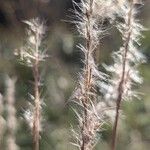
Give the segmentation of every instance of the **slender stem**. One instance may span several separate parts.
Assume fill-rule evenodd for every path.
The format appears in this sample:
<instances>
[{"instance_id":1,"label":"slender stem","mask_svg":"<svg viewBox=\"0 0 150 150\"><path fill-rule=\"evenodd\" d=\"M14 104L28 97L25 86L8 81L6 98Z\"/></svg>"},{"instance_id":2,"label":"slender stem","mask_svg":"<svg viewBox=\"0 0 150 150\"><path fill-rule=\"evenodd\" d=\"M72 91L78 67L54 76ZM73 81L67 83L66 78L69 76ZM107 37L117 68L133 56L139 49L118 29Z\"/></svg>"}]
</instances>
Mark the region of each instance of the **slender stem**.
<instances>
[{"instance_id":1,"label":"slender stem","mask_svg":"<svg viewBox=\"0 0 150 150\"><path fill-rule=\"evenodd\" d=\"M2 149L3 145L2 147L3 143L2 145L3 135L4 131L3 133L4 125L4 120L3 122L4 119L2 115L3 113L3 108L4 110L3 106L4 108L3 103L3 98L0 92L0 149Z\"/></svg>"},{"instance_id":2,"label":"slender stem","mask_svg":"<svg viewBox=\"0 0 150 150\"><path fill-rule=\"evenodd\" d=\"M89 94L91 86L91 76L92 78L91 73L92 69L89 62L89 58L91 55L92 40L91 37L91 18L92 12L93 0L90 0L89 5L89 10L86 10L86 16L87 20L86 25L86 50L87 50L85 58L85 73L84 77L85 81L85 92L84 99L82 101L84 108L84 117L83 121L82 136L82 141L81 150L87 150L87 145L88 141L86 140L88 140L86 136L86 133L85 132L88 127L88 113L89 97L90 99Z\"/></svg>"},{"instance_id":3,"label":"slender stem","mask_svg":"<svg viewBox=\"0 0 150 150\"><path fill-rule=\"evenodd\" d=\"M33 128L33 150L39 150L39 146L40 134L39 135L40 131L40 120L41 116L40 107L40 102L39 81L40 80L39 77L39 58L38 54L39 46L38 40L39 42L39 35L37 32L36 37L36 58L35 62L33 66L33 70L34 82L34 92L35 100L34 113Z\"/></svg>"},{"instance_id":4,"label":"slender stem","mask_svg":"<svg viewBox=\"0 0 150 150\"><path fill-rule=\"evenodd\" d=\"M15 87L16 79L14 78L15 79L8 78L6 83L7 85L7 96L6 101L7 105L6 110L7 108L7 130L8 134L7 135L6 142L7 150L17 150L17 146L15 142L16 141L15 134L17 126L16 117L15 101Z\"/></svg>"},{"instance_id":5,"label":"slender stem","mask_svg":"<svg viewBox=\"0 0 150 150\"><path fill-rule=\"evenodd\" d=\"M130 7L130 10L128 14L128 20L127 24L128 28L128 34L124 44L124 51L125 49L123 59L122 70L122 74L121 79L119 83L118 89L118 93L119 93L117 98L116 101L116 113L115 120L112 132L111 150L115 150L116 149L117 133L118 124L119 116L119 112L121 104L121 103L123 96L124 84L126 73L127 57L127 56L129 49L129 42L131 38L131 32L132 32L130 28L131 24L131 20L133 7L133 1Z\"/></svg>"}]
</instances>

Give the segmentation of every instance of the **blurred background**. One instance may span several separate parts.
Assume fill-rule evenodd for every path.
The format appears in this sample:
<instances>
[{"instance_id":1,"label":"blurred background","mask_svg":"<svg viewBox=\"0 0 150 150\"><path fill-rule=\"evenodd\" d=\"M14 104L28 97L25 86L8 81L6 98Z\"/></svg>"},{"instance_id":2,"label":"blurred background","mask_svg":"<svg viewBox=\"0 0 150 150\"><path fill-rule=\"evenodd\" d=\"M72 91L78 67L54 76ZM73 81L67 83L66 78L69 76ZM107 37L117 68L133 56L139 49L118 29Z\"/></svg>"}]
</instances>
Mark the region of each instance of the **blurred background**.
<instances>
[{"instance_id":1,"label":"blurred background","mask_svg":"<svg viewBox=\"0 0 150 150\"><path fill-rule=\"evenodd\" d=\"M44 20L46 20L47 30L45 38L45 43L47 48L47 52L50 57L46 61L41 64L41 74L43 81L42 94L45 104L43 107L43 130L41 134L41 150L76 150L69 142L71 141L71 134L70 127L77 124L76 118L70 107L68 100L72 93L76 85L78 78L78 72L80 72L82 67L82 53L76 47L77 43L82 42L82 40L79 36L74 25L66 21L72 15L69 10L72 9L72 4L71 0L0 0L0 93L5 96L5 76L9 75L10 77L17 76L16 91L16 104L18 128L16 135L17 141L16 141L21 150L32 150L32 139L30 130L23 117L24 112L28 107L28 102L30 102L29 93L33 93L33 86L32 84L33 78L31 69L19 63L18 59L14 55L14 51L20 48L23 44L26 38L26 25L21 21L32 19L40 16ZM149 150L150 144L150 29L142 33L145 37L142 41L141 51L147 56L147 63L143 65L139 68L144 79L144 83L138 88L139 92L142 92L141 100L138 100L130 102L124 102L122 106L124 112L124 116L121 121L119 129L118 150ZM110 28L110 34L103 38L100 46L101 52L97 54L97 64L102 62L109 63L110 61L110 53L115 50L118 50L121 42L118 32L114 28ZM140 8L139 18L141 22L146 28L150 28L150 17L149 13L150 7L150 0L144 0L145 5ZM107 150L110 141L111 125L108 125L104 131L100 133L101 139L96 149L99 150ZM5 146L5 136L2 142ZM3 114L3 115L5 119L5 114Z\"/></svg>"}]
</instances>

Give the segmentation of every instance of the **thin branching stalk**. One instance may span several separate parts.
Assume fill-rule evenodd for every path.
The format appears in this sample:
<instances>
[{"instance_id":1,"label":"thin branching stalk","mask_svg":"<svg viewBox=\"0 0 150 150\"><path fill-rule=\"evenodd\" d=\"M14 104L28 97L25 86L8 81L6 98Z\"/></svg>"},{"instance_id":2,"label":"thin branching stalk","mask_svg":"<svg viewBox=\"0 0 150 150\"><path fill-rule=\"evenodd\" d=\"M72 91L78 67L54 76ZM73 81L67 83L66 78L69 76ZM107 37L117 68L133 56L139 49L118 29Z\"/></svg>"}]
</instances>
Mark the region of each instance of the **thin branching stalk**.
<instances>
[{"instance_id":1,"label":"thin branching stalk","mask_svg":"<svg viewBox=\"0 0 150 150\"><path fill-rule=\"evenodd\" d=\"M113 76L110 81L110 85L108 87L106 97L107 100L115 100L116 104L116 110L114 123L112 133L111 149L114 150L116 149L117 133L118 124L120 112L121 102L124 100L133 99L133 97L137 97L138 98L137 94L133 89L133 85L134 87L136 83L140 83L143 81L142 80L137 69L140 63L144 62L144 58L142 54L138 51L138 47L140 44L139 37L141 36L141 32L143 28L138 22L138 21L135 17L136 11L135 4L139 4L138 1L131 0L129 1L124 1L122 6L120 7L121 11L121 15L119 14L123 19L124 20L123 24L118 22L117 27L120 32L121 32L123 43L123 45L118 52L113 52L114 65L110 67L106 66L105 66L108 71L112 72ZM108 90L111 89L110 91Z\"/></svg>"},{"instance_id":2,"label":"thin branching stalk","mask_svg":"<svg viewBox=\"0 0 150 150\"><path fill-rule=\"evenodd\" d=\"M24 64L32 68L33 75L34 79L34 95L30 94L32 100L33 99L34 100L33 104L30 104L30 108L25 113L25 117L30 127L31 127L33 139L33 150L39 150L40 137L41 125L41 109L42 99L40 95L41 78L40 75L40 65L42 61L45 61L45 59L47 56L45 50L43 50L41 46L44 33L45 33L45 28L44 23L41 22L39 18L38 18L27 21L23 21L28 25L29 29L27 31L28 36L28 40L26 42L25 46L22 47L19 54L21 59Z\"/></svg>"},{"instance_id":3,"label":"thin branching stalk","mask_svg":"<svg viewBox=\"0 0 150 150\"><path fill-rule=\"evenodd\" d=\"M91 133L94 135L90 135L90 133L93 130L95 132L94 129L90 128L92 123L90 119L91 117L90 106L91 108L91 100L92 102L94 97L93 95L92 97L92 92L94 96L94 83L93 70L94 69L96 69L93 57L93 51L94 51L96 47L95 44L97 45L97 34L94 38L93 31L96 33L97 32L93 30L94 26L93 13L93 8L94 4L93 0L90 0L85 2L81 0L81 4L76 4L74 1L75 8L75 10L77 6L83 12L80 15L78 11L75 12L77 17L79 17L80 20L81 18L81 22L79 22L78 26L77 26L80 31L79 31L85 40L85 46L80 46L81 49L84 53L85 58L84 59L84 65L83 72L81 76L81 79L79 89L81 93L81 99L79 99L77 98L83 107L83 111L80 122L81 137L77 137L80 138L79 143L79 149L82 150L88 150L92 149L95 133ZM97 123L96 121L95 124Z\"/></svg>"},{"instance_id":4,"label":"thin branching stalk","mask_svg":"<svg viewBox=\"0 0 150 150\"><path fill-rule=\"evenodd\" d=\"M3 98L3 97L0 93L0 149L2 149L2 146L3 142L2 144L3 140L3 136L5 129L5 119L3 117L4 105Z\"/></svg>"},{"instance_id":5,"label":"thin branching stalk","mask_svg":"<svg viewBox=\"0 0 150 150\"><path fill-rule=\"evenodd\" d=\"M90 57L93 57L91 52L92 45L91 26L91 21L92 17L91 19L93 8L92 10L93 4L93 0L90 0L89 5L89 10L86 10L86 14L85 15L87 20L86 27L86 38L87 36L86 43L86 50L87 50L85 54L85 63L84 74L85 72L84 76L85 82L84 80L85 88L85 95L83 99L82 98L82 103L84 107L84 112L83 116L85 117L83 121L82 134L82 138L83 142L82 140L81 150L86 150L87 148L87 144L88 142L86 137L88 136L84 134L86 133L85 132L88 127L88 117L89 119L88 114L89 116L88 112L88 108L90 97L89 93L90 93L92 85L91 80L92 82L92 78L91 73L92 69L90 65Z\"/></svg>"},{"instance_id":6,"label":"thin branching stalk","mask_svg":"<svg viewBox=\"0 0 150 150\"><path fill-rule=\"evenodd\" d=\"M121 75L121 79L119 83L118 90L118 96L116 100L116 113L115 120L112 133L112 150L115 150L116 148L116 141L117 129L119 117L119 113L121 102L123 97L122 96L123 92L123 88L125 80L126 72L125 73L126 69L127 55L127 54L129 50L128 50L130 38L131 36L131 21L133 7L133 3L132 1L130 8L130 10L127 15L128 19L127 25L129 30L127 37L125 40L124 45L124 55L122 56L123 58L122 71Z\"/></svg>"},{"instance_id":7,"label":"thin branching stalk","mask_svg":"<svg viewBox=\"0 0 150 150\"><path fill-rule=\"evenodd\" d=\"M32 68L33 69L34 83L34 90L35 102L34 106L35 106L34 110L33 125L33 132L32 130L33 134L32 132L33 136L33 140L34 150L39 150L39 146L40 134L39 135L40 131L40 125L41 111L40 107L41 107L40 97L39 86L40 80L39 75L40 77L39 70L39 35L38 30L35 34L37 35L35 36L36 42L36 52L35 61Z\"/></svg>"},{"instance_id":8,"label":"thin branching stalk","mask_svg":"<svg viewBox=\"0 0 150 150\"><path fill-rule=\"evenodd\" d=\"M16 135L15 137L17 126L16 114L15 101L15 88L16 78L9 78L9 76L6 80L7 91L6 92L7 96L6 94L6 105L7 117L6 122L7 120L7 135L6 142L7 150L18 150L18 146L16 144Z\"/></svg>"},{"instance_id":9,"label":"thin branching stalk","mask_svg":"<svg viewBox=\"0 0 150 150\"><path fill-rule=\"evenodd\" d=\"M104 34L104 29L102 28L102 24L106 16L108 17L112 16L111 11L107 12L108 4L111 5L110 1L105 4L103 0L86 0L84 1L82 0L81 3L77 3L73 0L76 21L74 21L80 34L84 40L84 45L81 44L78 46L83 53L84 53L84 57L83 59L84 65L83 70L81 76L80 74L79 84L77 87L73 96L77 101L81 108L81 110L79 113L75 111L78 117L80 134L76 132L75 137L77 141L74 145L79 146L77 147L81 150L92 150L95 146L98 140L97 135L98 131L100 131L101 127L104 122L102 118L103 114L103 113L98 114L97 109L97 105L98 101L97 97L96 88L98 85L98 81L103 80L105 80L105 74L101 73L97 68L95 61L94 55L98 45L99 45L99 37L102 37ZM104 14L105 11L105 16Z\"/></svg>"}]
</instances>

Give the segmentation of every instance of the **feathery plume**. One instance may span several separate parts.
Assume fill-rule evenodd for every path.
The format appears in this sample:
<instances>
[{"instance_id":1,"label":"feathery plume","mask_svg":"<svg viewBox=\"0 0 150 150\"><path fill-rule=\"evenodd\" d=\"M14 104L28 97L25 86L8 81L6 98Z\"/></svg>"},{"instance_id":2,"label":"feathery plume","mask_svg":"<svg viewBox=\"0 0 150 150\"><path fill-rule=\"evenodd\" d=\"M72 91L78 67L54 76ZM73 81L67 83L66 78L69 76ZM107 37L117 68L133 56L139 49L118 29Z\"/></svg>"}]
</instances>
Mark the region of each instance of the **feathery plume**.
<instances>
[{"instance_id":1,"label":"feathery plume","mask_svg":"<svg viewBox=\"0 0 150 150\"><path fill-rule=\"evenodd\" d=\"M4 104L3 103L3 97L0 93L0 149L2 149L3 133L4 135L6 121L5 120L3 117Z\"/></svg>"},{"instance_id":2,"label":"feathery plume","mask_svg":"<svg viewBox=\"0 0 150 150\"><path fill-rule=\"evenodd\" d=\"M15 104L15 88L16 78L11 78L7 77L6 82L7 89L6 94L7 94L6 97L6 108L7 116L6 120L7 126L7 135L6 142L7 150L17 150L19 149L17 145L16 144L16 139L15 135L17 127L16 113Z\"/></svg>"},{"instance_id":3,"label":"feathery plume","mask_svg":"<svg viewBox=\"0 0 150 150\"><path fill-rule=\"evenodd\" d=\"M32 129L33 143L34 150L39 150L39 145L41 126L41 119L42 121L41 114L41 110L42 100L40 96L40 88L41 84L40 73L40 63L46 59L47 55L46 56L46 51L41 48L43 47L41 47L44 34L46 29L43 22L41 22L39 18L38 18L28 21L24 21L24 23L28 25L28 31L27 29L28 38L25 45L20 49L20 53L19 54L21 59L24 64L32 68L34 80L34 92L33 96L31 93L31 98L34 102L34 105L30 104L29 108L30 109L25 112L25 117L31 128Z\"/></svg>"},{"instance_id":4,"label":"feathery plume","mask_svg":"<svg viewBox=\"0 0 150 150\"><path fill-rule=\"evenodd\" d=\"M115 9L114 1L113 3L112 0L107 1L101 0L81 0L81 2L77 4L74 0L73 2L74 10L76 21L72 21L76 24L78 31L85 42L83 45L79 44L78 47L83 52L84 56L83 63L84 63L84 67L80 76L79 83L72 97L72 98L76 100L76 104L77 102L81 108L79 112L75 110L75 112L78 118L79 124L79 132L74 132L75 137L76 141L74 145L75 145L81 150L89 150L93 149L96 144L98 140L98 131L102 130L101 126L102 126L104 122L103 117L103 111L97 111L98 97L96 89L97 85L98 87L98 82L101 81L105 80L106 77L105 74L99 71L96 64L94 59L94 55L98 45L99 45L99 39L103 37L105 32L104 33L105 30L103 26L103 22L106 18L110 18L112 19L114 17Z\"/></svg>"},{"instance_id":5,"label":"feathery plume","mask_svg":"<svg viewBox=\"0 0 150 150\"><path fill-rule=\"evenodd\" d=\"M141 1L133 0L128 1L122 0L124 1L119 1L119 3L120 11L118 15L122 18L123 18L123 21L116 24L117 28L120 32L122 37L123 45L120 49L119 51L113 53L112 56L114 63L112 66L106 66L105 64L105 69L110 72L111 72L112 76L112 78L110 78L109 83L104 85L103 87L103 91L105 94L105 100L110 103L114 105L115 101L116 109L114 124L112 134L112 141L111 150L115 150L116 145L116 141L118 122L120 112L121 102L124 100L131 100L134 98L139 98L138 94L134 89L134 88L136 84L140 84L142 83L142 79L139 74L138 68L141 63L145 62L145 58L138 49L141 44L140 41L140 37L142 37L141 31L145 29L143 27L136 18L136 13L137 13L136 9L135 4L141 4Z\"/></svg>"}]
</instances>

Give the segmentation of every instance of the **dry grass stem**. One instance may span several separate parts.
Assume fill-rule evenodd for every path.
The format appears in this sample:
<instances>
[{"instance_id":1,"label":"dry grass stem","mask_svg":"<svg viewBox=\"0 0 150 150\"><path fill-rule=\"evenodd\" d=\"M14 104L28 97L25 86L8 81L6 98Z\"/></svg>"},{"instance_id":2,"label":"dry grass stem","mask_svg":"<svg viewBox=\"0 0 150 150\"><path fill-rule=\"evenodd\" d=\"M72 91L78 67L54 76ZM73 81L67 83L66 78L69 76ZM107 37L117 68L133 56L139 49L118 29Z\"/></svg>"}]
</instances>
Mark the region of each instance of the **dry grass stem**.
<instances>
[{"instance_id":1,"label":"dry grass stem","mask_svg":"<svg viewBox=\"0 0 150 150\"><path fill-rule=\"evenodd\" d=\"M16 114L15 101L15 88L16 78L11 78L7 77L6 82L7 89L6 94L7 94L6 97L6 103L7 119L6 117L7 125L7 135L6 144L7 150L17 150L19 149L17 145L16 144L16 135L15 137L17 126Z\"/></svg>"},{"instance_id":2,"label":"dry grass stem","mask_svg":"<svg viewBox=\"0 0 150 150\"><path fill-rule=\"evenodd\" d=\"M117 22L117 27L120 32L122 37L123 45L120 49L119 51L113 53L114 64L111 66L105 66L106 70L112 73L112 78L110 78L109 84L104 88L106 88L105 93L105 99L107 102L110 101L115 101L116 103L116 110L115 117L112 134L112 138L111 149L114 150L116 149L117 132L119 116L120 112L121 102L124 100L130 100L134 98L139 98L136 91L134 91L133 87L138 83L142 83L142 79L139 74L138 68L139 64L145 61L145 59L143 55L138 51L138 47L140 46L140 42L141 32L144 29L142 25L141 26L135 16L137 12L136 13L136 9L135 5L140 3L137 2L139 1L130 0L132 1L124 1L120 4L119 5L120 9L120 13L118 14L122 19L123 17L123 22Z\"/></svg>"},{"instance_id":3,"label":"dry grass stem","mask_svg":"<svg viewBox=\"0 0 150 150\"><path fill-rule=\"evenodd\" d=\"M84 63L84 67L80 76L79 83L73 95L73 97L77 102L81 108L80 112L75 111L78 118L79 124L79 128L80 132L74 132L75 137L76 141L75 145L81 150L92 150L95 146L98 141L98 131L102 130L101 126L104 124L103 115L104 113L101 111L97 111L98 98L96 89L99 85L98 86L98 81L101 82L99 81L105 80L105 74L99 71L95 62L94 54L97 49L97 47L99 44L99 39L103 37L105 29L103 27L103 21L107 18L113 18L114 9L114 3L111 1L106 2L105 4L103 0L88 0L84 1L82 0L81 3L77 3L73 1L76 21L74 21L80 34L84 39L85 42L84 45L79 44L79 46L80 50L84 53L84 57L83 61ZM111 9L108 9L109 6L113 6Z\"/></svg>"},{"instance_id":4,"label":"dry grass stem","mask_svg":"<svg viewBox=\"0 0 150 150\"><path fill-rule=\"evenodd\" d=\"M39 150L40 135L41 127L41 108L42 100L40 94L41 79L40 74L40 65L42 61L45 61L46 56L47 58L46 51L41 48L41 47L43 36L45 32L45 28L44 23L40 21L41 20L37 18L29 21L24 21L28 26L27 35L28 33L28 39L25 46L21 48L20 53L21 54L19 54L23 63L28 66L32 68L34 80L34 93L32 96L30 93L32 99L34 100L33 104L34 105L30 104L30 109L25 112L25 118L27 119L28 123L32 130L33 142L33 149L35 150Z\"/></svg>"},{"instance_id":5,"label":"dry grass stem","mask_svg":"<svg viewBox=\"0 0 150 150\"><path fill-rule=\"evenodd\" d=\"M1 150L3 146L2 145L3 139L3 135L5 130L5 126L6 122L4 118L3 117L4 105L3 98L3 97L0 93L0 148Z\"/></svg>"}]
</instances>

